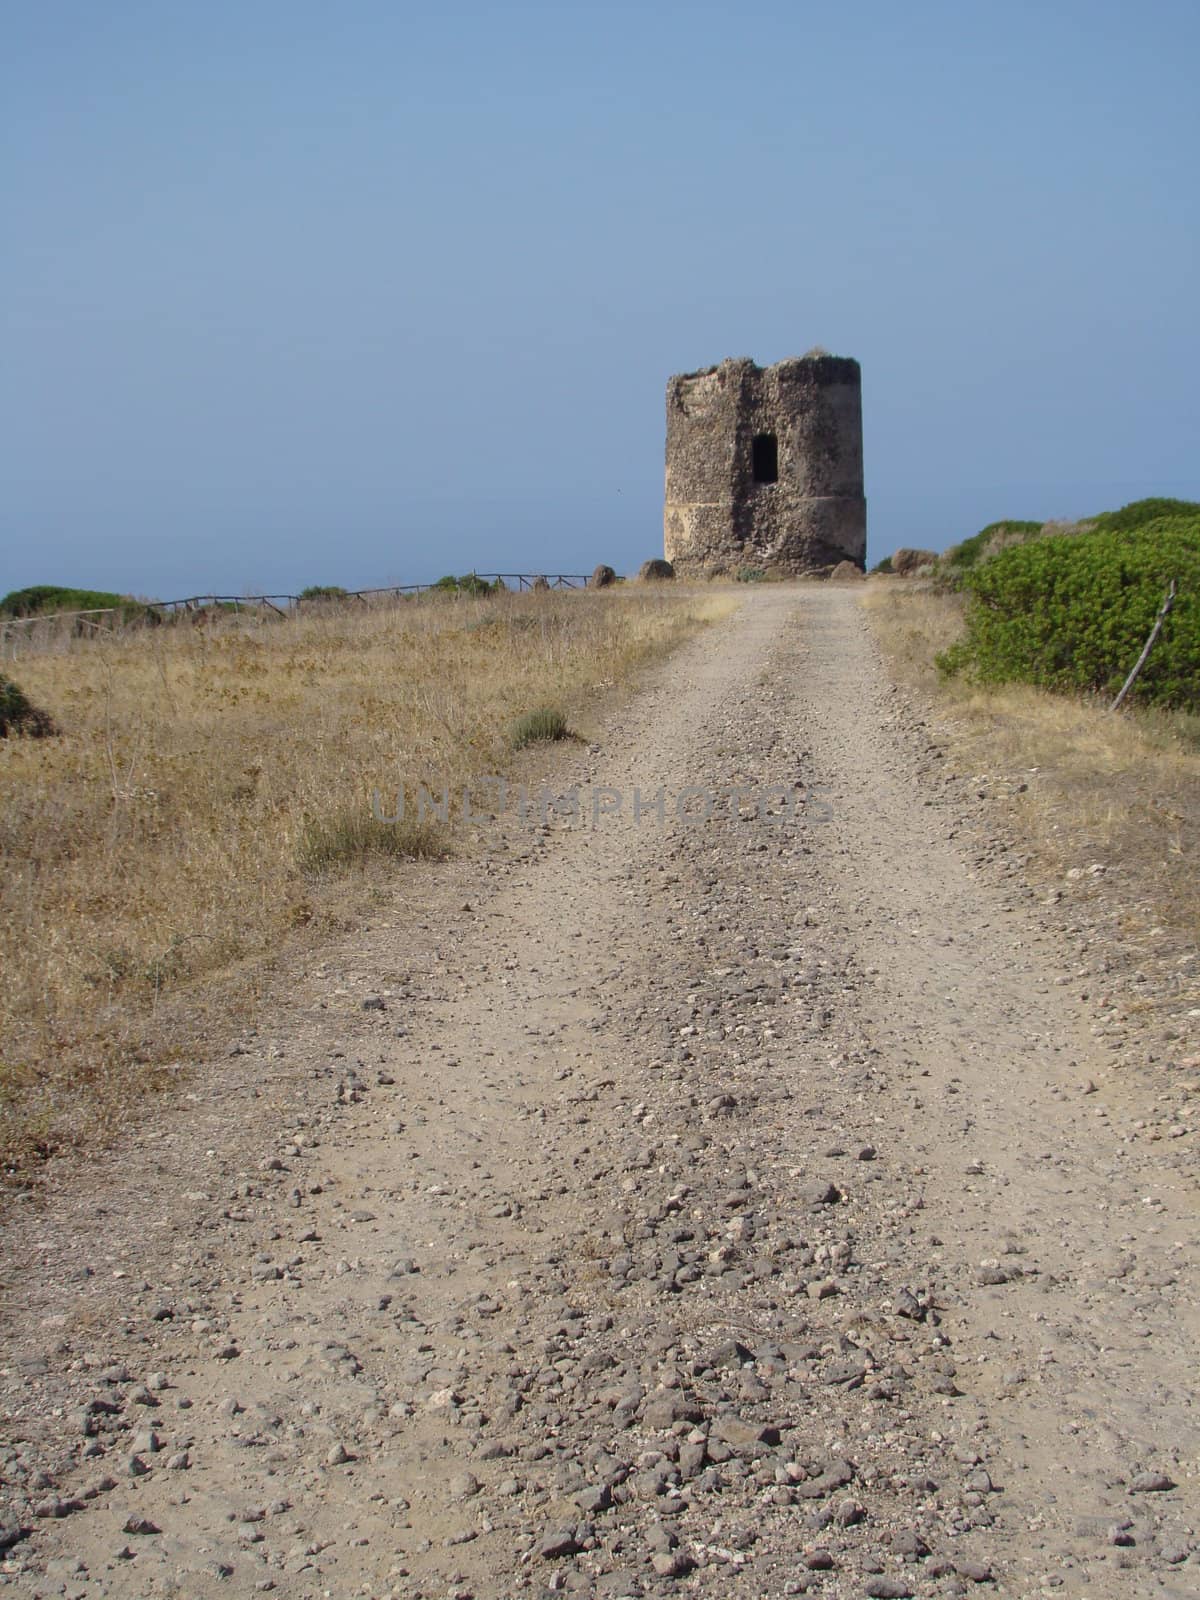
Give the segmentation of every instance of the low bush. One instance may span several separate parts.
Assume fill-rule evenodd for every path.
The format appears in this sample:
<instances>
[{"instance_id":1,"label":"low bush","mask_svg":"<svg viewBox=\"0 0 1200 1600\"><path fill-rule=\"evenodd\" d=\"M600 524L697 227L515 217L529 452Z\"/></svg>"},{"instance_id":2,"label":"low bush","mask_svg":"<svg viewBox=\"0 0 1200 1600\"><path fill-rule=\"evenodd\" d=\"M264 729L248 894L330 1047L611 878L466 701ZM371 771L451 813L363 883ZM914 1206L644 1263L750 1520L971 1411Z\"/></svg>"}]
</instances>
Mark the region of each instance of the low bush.
<instances>
[{"instance_id":1,"label":"low bush","mask_svg":"<svg viewBox=\"0 0 1200 1600\"><path fill-rule=\"evenodd\" d=\"M471 573L461 576L445 575L433 586L436 590L475 597L485 596L496 592L492 585L475 574Z\"/></svg>"},{"instance_id":2,"label":"low bush","mask_svg":"<svg viewBox=\"0 0 1200 1600\"><path fill-rule=\"evenodd\" d=\"M765 569L747 567L738 570L736 574L736 581L743 583L753 583L766 581L768 575Z\"/></svg>"},{"instance_id":3,"label":"low bush","mask_svg":"<svg viewBox=\"0 0 1200 1600\"><path fill-rule=\"evenodd\" d=\"M70 612L116 609L122 613L122 620L159 620L159 614L145 603L117 593L95 591L52 585L35 585L9 593L0 600L0 617L20 618Z\"/></svg>"},{"instance_id":4,"label":"low bush","mask_svg":"<svg viewBox=\"0 0 1200 1600\"><path fill-rule=\"evenodd\" d=\"M948 548L940 557L938 563L939 573L943 576L961 576L1001 549L1040 533L1044 524L1038 521L1010 519L991 523L976 534Z\"/></svg>"},{"instance_id":5,"label":"low bush","mask_svg":"<svg viewBox=\"0 0 1200 1600\"><path fill-rule=\"evenodd\" d=\"M298 600L305 601L340 600L348 597L348 593L345 588L337 585L309 585L299 592Z\"/></svg>"},{"instance_id":6,"label":"low bush","mask_svg":"<svg viewBox=\"0 0 1200 1600\"><path fill-rule=\"evenodd\" d=\"M19 735L36 738L53 736L59 731L49 713L32 705L19 686L0 674L0 737Z\"/></svg>"},{"instance_id":7,"label":"low bush","mask_svg":"<svg viewBox=\"0 0 1200 1600\"><path fill-rule=\"evenodd\" d=\"M1089 519L1090 525L1098 529L1116 532L1132 532L1165 518L1200 519L1200 503L1161 497L1153 497L1131 503L1117 510L1103 513Z\"/></svg>"},{"instance_id":8,"label":"low bush","mask_svg":"<svg viewBox=\"0 0 1200 1600\"><path fill-rule=\"evenodd\" d=\"M945 673L961 672L984 684L1019 681L1055 690L1115 694L1136 661L1172 579L1178 583L1178 598L1134 691L1141 702L1185 709L1200 709L1200 507L1183 512L1121 527L1118 513L1104 526L1034 538L1003 550L965 572L962 581L968 600L965 636L937 659Z\"/></svg>"},{"instance_id":9,"label":"low bush","mask_svg":"<svg viewBox=\"0 0 1200 1600\"><path fill-rule=\"evenodd\" d=\"M519 749L533 743L561 740L570 736L566 717L559 709L546 707L525 714L514 721L509 730L509 742L514 749Z\"/></svg>"},{"instance_id":10,"label":"low bush","mask_svg":"<svg viewBox=\"0 0 1200 1600\"><path fill-rule=\"evenodd\" d=\"M379 857L401 859L439 858L447 854L447 839L436 822L427 817L402 816L394 822L376 817L365 805L360 809L345 809L325 818L309 821L303 828L297 850L297 863L303 873L314 875L343 871Z\"/></svg>"}]
</instances>

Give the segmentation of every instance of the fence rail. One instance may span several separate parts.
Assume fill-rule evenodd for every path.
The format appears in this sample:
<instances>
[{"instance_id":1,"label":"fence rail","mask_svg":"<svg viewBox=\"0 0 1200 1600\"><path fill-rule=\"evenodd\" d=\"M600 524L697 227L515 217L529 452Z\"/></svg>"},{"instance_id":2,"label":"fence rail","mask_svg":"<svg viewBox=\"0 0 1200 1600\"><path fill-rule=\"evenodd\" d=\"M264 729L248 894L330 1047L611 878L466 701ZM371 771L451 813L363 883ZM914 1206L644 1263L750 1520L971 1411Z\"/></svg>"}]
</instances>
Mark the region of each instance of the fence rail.
<instances>
[{"instance_id":1,"label":"fence rail","mask_svg":"<svg viewBox=\"0 0 1200 1600\"><path fill-rule=\"evenodd\" d=\"M37 614L24 617L0 618L0 649L22 644L32 647L40 635L47 641L69 634L92 636L114 633L121 621L164 621L189 617L196 622L215 621L226 615L272 616L285 621L308 610L337 604L359 602L367 606L391 598L403 598L441 590L469 599L472 579L522 592L536 589L575 590L587 588L589 579L587 574L472 573L463 580L466 587L454 590L441 583L395 585L322 594L196 595L168 601L134 601L122 606Z\"/></svg>"}]
</instances>

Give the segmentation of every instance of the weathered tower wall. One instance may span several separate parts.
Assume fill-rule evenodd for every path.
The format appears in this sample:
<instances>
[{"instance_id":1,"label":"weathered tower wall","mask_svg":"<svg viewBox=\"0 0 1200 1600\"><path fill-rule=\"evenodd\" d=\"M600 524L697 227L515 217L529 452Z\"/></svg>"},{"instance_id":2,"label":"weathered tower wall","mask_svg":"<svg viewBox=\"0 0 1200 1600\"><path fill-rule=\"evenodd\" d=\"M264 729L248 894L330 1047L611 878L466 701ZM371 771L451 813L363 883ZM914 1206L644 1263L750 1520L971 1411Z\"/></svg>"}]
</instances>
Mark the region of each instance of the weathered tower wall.
<instances>
[{"instance_id":1,"label":"weathered tower wall","mask_svg":"<svg viewBox=\"0 0 1200 1600\"><path fill-rule=\"evenodd\" d=\"M844 560L866 564L866 508L864 500L860 368L856 360L823 355L783 361L763 370L747 359L728 360L704 371L672 377L668 383L664 554L682 573L712 573L754 566L797 574L826 568Z\"/></svg>"}]
</instances>

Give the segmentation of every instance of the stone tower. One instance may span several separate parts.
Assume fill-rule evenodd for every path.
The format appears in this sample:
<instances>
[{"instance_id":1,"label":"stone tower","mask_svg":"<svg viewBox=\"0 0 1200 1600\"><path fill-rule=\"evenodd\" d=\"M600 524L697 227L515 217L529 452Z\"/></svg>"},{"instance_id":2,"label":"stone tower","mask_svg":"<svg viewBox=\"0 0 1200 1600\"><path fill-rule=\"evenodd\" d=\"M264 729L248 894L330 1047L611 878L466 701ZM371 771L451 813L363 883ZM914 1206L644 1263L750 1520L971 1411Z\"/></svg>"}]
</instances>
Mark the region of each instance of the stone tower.
<instances>
[{"instance_id":1,"label":"stone tower","mask_svg":"<svg viewBox=\"0 0 1200 1600\"><path fill-rule=\"evenodd\" d=\"M866 549L866 507L864 499L860 367L856 360L816 354L760 368L747 358L733 359L699 372L672 377L668 382L664 553L681 573L701 574L758 567L796 574L817 571L847 559L863 567Z\"/></svg>"}]
</instances>

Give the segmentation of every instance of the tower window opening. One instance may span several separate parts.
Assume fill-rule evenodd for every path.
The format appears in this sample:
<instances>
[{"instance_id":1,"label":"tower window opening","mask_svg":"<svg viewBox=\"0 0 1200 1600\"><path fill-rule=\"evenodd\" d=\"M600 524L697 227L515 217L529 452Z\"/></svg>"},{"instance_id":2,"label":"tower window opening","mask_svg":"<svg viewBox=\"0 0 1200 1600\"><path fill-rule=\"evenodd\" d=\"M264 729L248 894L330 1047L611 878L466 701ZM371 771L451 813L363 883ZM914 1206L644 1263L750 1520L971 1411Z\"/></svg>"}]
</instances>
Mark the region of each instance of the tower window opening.
<instances>
[{"instance_id":1,"label":"tower window opening","mask_svg":"<svg viewBox=\"0 0 1200 1600\"><path fill-rule=\"evenodd\" d=\"M754 435L752 442L752 468L754 482L762 484L775 484L778 480L778 444L776 434L768 432Z\"/></svg>"}]
</instances>

